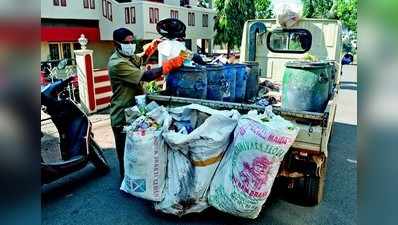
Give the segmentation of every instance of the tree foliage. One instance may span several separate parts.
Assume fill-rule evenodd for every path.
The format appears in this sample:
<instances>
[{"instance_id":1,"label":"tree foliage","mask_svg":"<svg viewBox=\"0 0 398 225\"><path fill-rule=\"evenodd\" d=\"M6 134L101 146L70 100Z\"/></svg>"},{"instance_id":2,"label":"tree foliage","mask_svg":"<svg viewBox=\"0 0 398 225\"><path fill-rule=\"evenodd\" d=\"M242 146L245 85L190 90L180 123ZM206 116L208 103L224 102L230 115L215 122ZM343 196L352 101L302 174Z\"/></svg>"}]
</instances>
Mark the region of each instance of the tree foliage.
<instances>
[{"instance_id":1,"label":"tree foliage","mask_svg":"<svg viewBox=\"0 0 398 225\"><path fill-rule=\"evenodd\" d=\"M330 8L331 10L334 1L332 0L303 0L303 16L309 18L328 18L329 16Z\"/></svg>"},{"instance_id":2,"label":"tree foliage","mask_svg":"<svg viewBox=\"0 0 398 225\"><path fill-rule=\"evenodd\" d=\"M230 49L236 46L240 46L243 30L243 28L245 21L255 18L255 7L254 0L216 0L215 4L217 12L215 23L215 29L217 32L215 38L215 44L227 44L228 48L228 55Z\"/></svg>"},{"instance_id":3,"label":"tree foliage","mask_svg":"<svg viewBox=\"0 0 398 225\"><path fill-rule=\"evenodd\" d=\"M303 16L309 18L321 18L338 19L342 21L343 25L352 31L356 33L357 27L357 14L358 0L303 0Z\"/></svg>"},{"instance_id":4,"label":"tree foliage","mask_svg":"<svg viewBox=\"0 0 398 225\"><path fill-rule=\"evenodd\" d=\"M255 0L255 4L256 16L257 19L263 19L270 18L273 16L271 4L271 0Z\"/></svg>"},{"instance_id":5,"label":"tree foliage","mask_svg":"<svg viewBox=\"0 0 398 225\"><path fill-rule=\"evenodd\" d=\"M357 14L358 0L338 0L338 2L336 12L337 17L340 19L347 28L355 33L357 32Z\"/></svg>"},{"instance_id":6,"label":"tree foliage","mask_svg":"<svg viewBox=\"0 0 398 225\"><path fill-rule=\"evenodd\" d=\"M217 32L215 38L215 44L220 44L229 42L228 41L227 35L226 18L225 12L224 10L224 6L225 0L215 0L215 6L217 13L216 15L214 28L216 31Z\"/></svg>"}]
</instances>

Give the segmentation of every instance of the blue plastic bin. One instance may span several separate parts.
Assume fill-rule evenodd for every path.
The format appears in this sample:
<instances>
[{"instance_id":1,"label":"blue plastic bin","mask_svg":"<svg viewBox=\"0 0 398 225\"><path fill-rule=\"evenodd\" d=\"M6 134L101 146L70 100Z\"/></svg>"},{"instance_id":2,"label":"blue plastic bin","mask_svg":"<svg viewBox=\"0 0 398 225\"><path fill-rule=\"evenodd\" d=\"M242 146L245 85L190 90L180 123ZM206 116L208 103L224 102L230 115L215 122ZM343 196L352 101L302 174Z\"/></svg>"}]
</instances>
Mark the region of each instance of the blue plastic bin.
<instances>
[{"instance_id":1,"label":"blue plastic bin","mask_svg":"<svg viewBox=\"0 0 398 225\"><path fill-rule=\"evenodd\" d=\"M235 102L242 102L245 100L246 90L246 85L248 74L247 75L246 65L244 64L233 64L236 70L236 77L235 96Z\"/></svg>"},{"instance_id":2,"label":"blue plastic bin","mask_svg":"<svg viewBox=\"0 0 398 225\"><path fill-rule=\"evenodd\" d=\"M192 67L187 67L183 66L178 70L172 72L167 76L166 81L166 89L167 93L173 96L193 98L202 99L206 99L207 93L207 76L206 72L205 67L200 66Z\"/></svg>"}]
</instances>

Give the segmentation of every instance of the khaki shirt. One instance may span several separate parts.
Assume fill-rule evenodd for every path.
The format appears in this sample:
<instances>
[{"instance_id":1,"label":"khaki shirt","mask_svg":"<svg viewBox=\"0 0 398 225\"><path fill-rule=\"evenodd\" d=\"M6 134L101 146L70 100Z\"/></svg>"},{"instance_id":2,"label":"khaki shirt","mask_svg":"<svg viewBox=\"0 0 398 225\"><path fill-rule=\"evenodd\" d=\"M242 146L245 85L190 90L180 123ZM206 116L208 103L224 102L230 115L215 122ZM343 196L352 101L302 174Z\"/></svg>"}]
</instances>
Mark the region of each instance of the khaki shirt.
<instances>
[{"instance_id":1,"label":"khaki shirt","mask_svg":"<svg viewBox=\"0 0 398 225\"><path fill-rule=\"evenodd\" d=\"M124 110L129 107L135 106L135 96L143 93L142 88L139 83L140 82L144 72L144 68L142 67L143 61L141 57L135 55L130 58L123 57L118 51L115 51L110 58L108 64L109 75L112 89L113 93L111 100L111 110L110 108L111 123L112 127L120 127L125 125L125 119Z\"/></svg>"}]
</instances>

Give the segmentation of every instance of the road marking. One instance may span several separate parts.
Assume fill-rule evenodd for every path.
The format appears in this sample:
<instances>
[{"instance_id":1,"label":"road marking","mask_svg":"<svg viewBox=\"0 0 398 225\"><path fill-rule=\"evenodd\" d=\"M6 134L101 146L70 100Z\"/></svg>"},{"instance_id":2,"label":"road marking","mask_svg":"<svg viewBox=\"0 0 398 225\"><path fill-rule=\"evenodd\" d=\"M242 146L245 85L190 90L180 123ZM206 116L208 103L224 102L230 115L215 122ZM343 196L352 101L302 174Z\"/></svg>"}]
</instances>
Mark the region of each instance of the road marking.
<instances>
[{"instance_id":1,"label":"road marking","mask_svg":"<svg viewBox=\"0 0 398 225\"><path fill-rule=\"evenodd\" d=\"M357 164L357 160L348 159L346 160L350 163Z\"/></svg>"}]
</instances>

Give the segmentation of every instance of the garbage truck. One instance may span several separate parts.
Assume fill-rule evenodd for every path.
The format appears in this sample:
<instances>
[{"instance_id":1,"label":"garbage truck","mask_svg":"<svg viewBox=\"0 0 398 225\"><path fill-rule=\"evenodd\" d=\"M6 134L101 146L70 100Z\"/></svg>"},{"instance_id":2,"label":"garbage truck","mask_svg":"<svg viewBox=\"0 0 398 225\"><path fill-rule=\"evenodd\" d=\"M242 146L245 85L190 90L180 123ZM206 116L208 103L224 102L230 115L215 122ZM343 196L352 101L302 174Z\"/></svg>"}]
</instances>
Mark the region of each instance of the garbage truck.
<instances>
[{"instance_id":1,"label":"garbage truck","mask_svg":"<svg viewBox=\"0 0 398 225\"><path fill-rule=\"evenodd\" d=\"M247 21L244 26L240 55L240 62L255 62L258 66L259 81L268 81L282 86L282 102L273 104L273 112L290 121L300 128L297 138L283 160L273 187L273 192L285 199L301 205L316 205L322 201L328 157L328 144L331 138L336 111L340 77L341 73L342 33L342 26L340 21L323 19L302 19L292 27L288 28L279 26L276 19L258 19ZM148 101L154 101L167 106L185 105L195 103L208 106L217 109L236 109L243 113L253 110L262 111L264 106L246 102L230 102L174 96L162 92L147 95ZM317 78L312 81L322 83L322 92L318 90L312 93L316 98L322 95L324 103L315 110L308 110L299 107L303 102L308 101L308 96L303 92L298 92L286 100L287 92L283 91L287 86L309 81L299 80L300 76L294 80L286 81L286 73L291 71L294 76L296 70L313 71L324 71L319 73L313 72ZM318 58L317 62L302 62L307 54ZM290 107L283 107L287 101Z\"/></svg>"}]
</instances>

